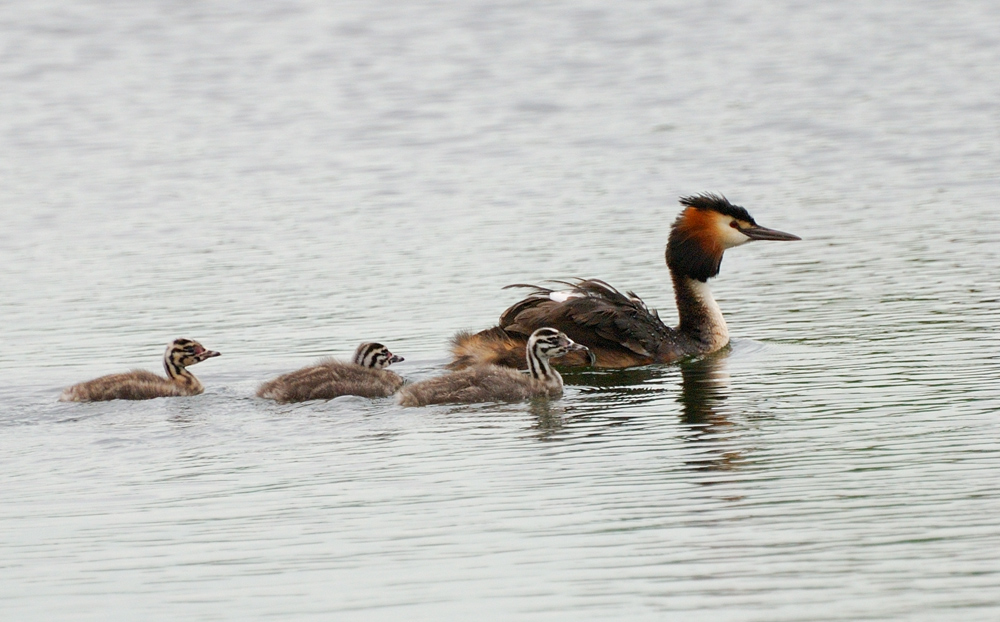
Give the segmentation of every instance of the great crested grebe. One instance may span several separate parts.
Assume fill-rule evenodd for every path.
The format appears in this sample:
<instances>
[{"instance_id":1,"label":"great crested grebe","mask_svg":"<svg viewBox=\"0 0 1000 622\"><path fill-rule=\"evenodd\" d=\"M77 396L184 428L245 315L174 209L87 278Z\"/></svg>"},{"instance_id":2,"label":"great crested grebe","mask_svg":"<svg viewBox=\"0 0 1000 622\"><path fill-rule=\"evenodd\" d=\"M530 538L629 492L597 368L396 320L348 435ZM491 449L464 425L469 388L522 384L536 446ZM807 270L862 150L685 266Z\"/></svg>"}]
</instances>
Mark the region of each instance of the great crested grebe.
<instances>
[{"instance_id":1,"label":"great crested grebe","mask_svg":"<svg viewBox=\"0 0 1000 622\"><path fill-rule=\"evenodd\" d=\"M383 344L367 342L358 346L351 362L345 362L334 359L325 359L316 365L303 368L280 376L261 385L256 393L258 397L276 400L283 403L322 399L330 399L344 395L353 395L370 398L387 397L396 392L403 384L403 379L398 375L384 368L393 363L404 361L403 357L392 354Z\"/></svg>"},{"instance_id":2,"label":"great crested grebe","mask_svg":"<svg viewBox=\"0 0 1000 622\"><path fill-rule=\"evenodd\" d=\"M575 342L563 333L553 328L543 327L534 331L528 339L524 354L528 373L523 373L515 369L493 365L479 365L405 386L399 392L398 399L401 406L418 406L449 403L514 402L537 397L559 398L563 391L563 382L559 373L550 366L549 359L566 355L571 352L585 352L587 348Z\"/></svg>"},{"instance_id":3,"label":"great crested grebe","mask_svg":"<svg viewBox=\"0 0 1000 622\"><path fill-rule=\"evenodd\" d=\"M204 390L203 384L185 368L210 358L220 356L219 352L205 349L199 342L179 337L166 347L163 361L167 379L145 370L136 370L125 373L109 375L68 387L61 394L60 401L105 401L118 399L133 400L141 400L163 397L200 395Z\"/></svg>"},{"instance_id":4,"label":"great crested grebe","mask_svg":"<svg viewBox=\"0 0 1000 622\"><path fill-rule=\"evenodd\" d=\"M728 344L729 336L725 320L707 285L707 280L718 274L724 251L752 240L800 240L798 236L759 226L743 207L732 204L723 196L707 193L679 199L684 208L671 227L666 250L666 262L672 277L680 325L670 328L632 292L622 293L603 281L594 279L565 283L567 291L522 284L507 286L533 288L532 293L503 312L498 326L474 334L466 332L458 333L452 340L453 362L448 366L454 369L490 363L514 367L524 367L519 352L531 331L543 326L551 326L564 332L572 339L587 346L589 359L579 352L565 357L558 364L619 368L656 363L671 363L686 356L705 354L718 350Z\"/></svg>"}]
</instances>

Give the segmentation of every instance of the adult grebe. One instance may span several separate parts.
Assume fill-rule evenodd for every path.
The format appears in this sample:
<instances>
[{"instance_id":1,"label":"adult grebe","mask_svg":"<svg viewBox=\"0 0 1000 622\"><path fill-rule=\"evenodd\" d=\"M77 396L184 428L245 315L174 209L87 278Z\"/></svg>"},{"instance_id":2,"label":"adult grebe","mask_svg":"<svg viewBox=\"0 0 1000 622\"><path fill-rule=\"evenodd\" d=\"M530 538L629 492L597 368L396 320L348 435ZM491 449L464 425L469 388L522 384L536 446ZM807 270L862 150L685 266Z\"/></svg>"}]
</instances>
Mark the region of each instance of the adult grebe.
<instances>
[{"instance_id":1,"label":"adult grebe","mask_svg":"<svg viewBox=\"0 0 1000 622\"><path fill-rule=\"evenodd\" d=\"M563 382L559 373L550 366L548 359L565 355L570 352L585 352L587 348L574 342L563 333L552 328L544 327L534 331L528 339L523 355L529 373L523 373L511 368L492 365L479 365L427 380L404 386L398 394L399 403L404 406L417 406L448 403L510 402L522 401L536 397L558 398L563 393Z\"/></svg>"},{"instance_id":2,"label":"adult grebe","mask_svg":"<svg viewBox=\"0 0 1000 622\"><path fill-rule=\"evenodd\" d=\"M103 401L119 399L140 400L176 396L191 396L203 393L204 388L200 381L185 368L213 357L220 356L219 352L208 350L196 341L180 338L168 345L164 355L164 366L168 378L161 377L151 372L143 370L136 370L120 374L109 375L68 387L61 394L60 401Z\"/></svg>"},{"instance_id":3,"label":"adult grebe","mask_svg":"<svg viewBox=\"0 0 1000 622\"><path fill-rule=\"evenodd\" d=\"M257 396L285 403L321 399L330 399L344 395L354 395L371 398L386 397L396 392L403 383L403 379L392 371L383 369L393 363L404 361L402 357L392 354L383 344L368 342L359 345L350 363L327 358L316 365L307 367L285 374L263 384L258 389Z\"/></svg>"},{"instance_id":4,"label":"adult grebe","mask_svg":"<svg viewBox=\"0 0 1000 622\"><path fill-rule=\"evenodd\" d=\"M494 364L523 368L524 362L520 354L528 336L539 327L550 326L565 332L569 337L589 348L588 354L574 353L554 362L567 365L583 365L589 363L598 367L619 368L656 363L670 363L686 356L710 353L723 347L730 341L726 322L706 282L718 274L724 251L752 240L800 240L797 236L759 226L744 207L731 204L724 196L706 193L679 199L684 208L672 225L666 250L666 262L672 277L680 322L676 328L669 327L632 292L622 293L602 280L593 279L559 283L570 288L563 291L537 286L516 284L507 287L530 287L533 292L503 312L498 326L474 334L462 331L453 338L451 369L461 369L471 365Z\"/></svg>"}]
</instances>

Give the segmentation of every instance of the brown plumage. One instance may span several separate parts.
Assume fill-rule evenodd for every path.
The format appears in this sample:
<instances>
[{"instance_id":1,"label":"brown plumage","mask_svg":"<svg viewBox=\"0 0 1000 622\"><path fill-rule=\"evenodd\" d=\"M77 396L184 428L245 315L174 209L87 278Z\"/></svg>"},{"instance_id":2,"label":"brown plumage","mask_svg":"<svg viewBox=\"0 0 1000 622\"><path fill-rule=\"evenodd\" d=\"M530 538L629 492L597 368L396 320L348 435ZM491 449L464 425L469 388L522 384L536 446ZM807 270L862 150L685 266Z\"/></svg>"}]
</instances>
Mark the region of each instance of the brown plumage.
<instances>
[{"instance_id":1,"label":"brown plumage","mask_svg":"<svg viewBox=\"0 0 1000 622\"><path fill-rule=\"evenodd\" d=\"M533 332L521 352L529 373L522 373L513 368L494 365L479 365L427 380L404 386L399 393L399 403L404 406L417 406L448 403L515 402L537 397L558 398L563 393L563 382L559 373L550 366L549 359L556 356L563 356L571 352L585 352L586 348L574 342L563 333L551 328L541 328Z\"/></svg>"},{"instance_id":2,"label":"brown plumage","mask_svg":"<svg viewBox=\"0 0 1000 622\"><path fill-rule=\"evenodd\" d=\"M453 361L448 367L455 369L487 364L524 367L524 362L513 354L524 346L532 331L545 325L564 332L573 340L589 347L592 364L598 367L618 368L657 363L670 363L686 356L710 353L723 347L730 341L726 322L707 285L707 280L718 274L724 251L752 240L798 240L797 236L759 226L745 209L718 195L703 194L680 199L684 209L672 225L666 252L666 260L673 282L679 318L678 327L669 327L632 292L623 293L601 280L593 279L557 283L567 288L562 290L522 284L507 286L532 288L532 293L502 312L498 326L476 333L458 333L452 343ZM552 361L561 365L583 365L587 363L579 352Z\"/></svg>"},{"instance_id":3,"label":"brown plumage","mask_svg":"<svg viewBox=\"0 0 1000 622\"><path fill-rule=\"evenodd\" d=\"M220 356L219 352L207 350L198 342L182 338L174 341L168 346L164 355L164 367L167 374L166 378L144 370L136 370L125 373L104 376L68 387L61 394L60 401L105 401L118 399L133 400L151 399L160 397L189 396L201 394L205 389L198 379L185 368L210 358Z\"/></svg>"},{"instance_id":4,"label":"brown plumage","mask_svg":"<svg viewBox=\"0 0 1000 622\"><path fill-rule=\"evenodd\" d=\"M326 359L315 365L282 375L261 385L256 393L258 397L275 400L283 403L322 399L330 399L344 395L353 395L371 398L387 397L395 393L403 384L403 378L384 368L393 363L403 361L402 357L394 355L382 344L367 342L358 347L351 362L346 362L333 359Z\"/></svg>"}]
</instances>

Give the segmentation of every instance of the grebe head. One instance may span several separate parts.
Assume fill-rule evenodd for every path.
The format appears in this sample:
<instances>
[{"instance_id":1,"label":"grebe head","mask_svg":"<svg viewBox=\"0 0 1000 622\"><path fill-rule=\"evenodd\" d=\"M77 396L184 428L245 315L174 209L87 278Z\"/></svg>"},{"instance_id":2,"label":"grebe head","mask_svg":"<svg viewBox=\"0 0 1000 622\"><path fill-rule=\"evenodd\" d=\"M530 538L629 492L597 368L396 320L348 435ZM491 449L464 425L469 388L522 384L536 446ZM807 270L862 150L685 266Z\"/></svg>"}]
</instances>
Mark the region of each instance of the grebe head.
<instances>
[{"instance_id":1,"label":"grebe head","mask_svg":"<svg viewBox=\"0 0 1000 622\"><path fill-rule=\"evenodd\" d=\"M561 357L572 351L590 351L587 347L575 342L565 334L553 328L546 327L535 330L529 338L527 346L528 350L535 353L540 358L545 359Z\"/></svg>"},{"instance_id":2,"label":"grebe head","mask_svg":"<svg viewBox=\"0 0 1000 622\"><path fill-rule=\"evenodd\" d=\"M180 338L173 341L167 348L165 355L166 359L178 367L185 367L193 365L203 361L209 358L220 356L220 352L205 349L201 344L196 341L184 338Z\"/></svg>"},{"instance_id":3,"label":"grebe head","mask_svg":"<svg viewBox=\"0 0 1000 622\"><path fill-rule=\"evenodd\" d=\"M378 369L383 369L394 363L403 361L404 358L393 354L382 344L371 342L365 342L358 346L353 357L352 362L358 365L369 368Z\"/></svg>"},{"instance_id":4,"label":"grebe head","mask_svg":"<svg viewBox=\"0 0 1000 622\"><path fill-rule=\"evenodd\" d=\"M800 240L799 236L759 226L745 208L731 203L724 196L708 193L681 198L680 202L685 208L672 225L666 253L668 266L675 271L703 282L718 274L724 251L752 240Z\"/></svg>"}]
</instances>

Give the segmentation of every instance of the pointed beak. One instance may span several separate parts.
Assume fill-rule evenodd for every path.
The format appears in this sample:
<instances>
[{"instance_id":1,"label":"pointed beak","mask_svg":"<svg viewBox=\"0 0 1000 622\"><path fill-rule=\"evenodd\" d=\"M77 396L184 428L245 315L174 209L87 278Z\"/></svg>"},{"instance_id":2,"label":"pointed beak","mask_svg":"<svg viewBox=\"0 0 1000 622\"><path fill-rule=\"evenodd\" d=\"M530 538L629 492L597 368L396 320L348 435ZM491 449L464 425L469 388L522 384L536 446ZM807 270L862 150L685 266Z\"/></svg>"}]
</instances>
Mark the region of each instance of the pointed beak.
<instances>
[{"instance_id":1,"label":"pointed beak","mask_svg":"<svg viewBox=\"0 0 1000 622\"><path fill-rule=\"evenodd\" d=\"M567 347L567 352L578 351L586 352L587 358L590 366L596 365L596 357L588 347L576 342L569 340L569 344Z\"/></svg>"},{"instance_id":2,"label":"pointed beak","mask_svg":"<svg viewBox=\"0 0 1000 622\"><path fill-rule=\"evenodd\" d=\"M577 351L586 352L589 360L593 360L594 357L589 348L583 345L576 342L571 342L567 349L570 351Z\"/></svg>"},{"instance_id":3,"label":"pointed beak","mask_svg":"<svg viewBox=\"0 0 1000 622\"><path fill-rule=\"evenodd\" d=\"M401 362L405 360L403 357L397 355L393 355L389 358L388 363L391 364Z\"/></svg>"},{"instance_id":4,"label":"pointed beak","mask_svg":"<svg viewBox=\"0 0 1000 622\"><path fill-rule=\"evenodd\" d=\"M801 238L795 235L764 227L758 226L752 226L752 227L740 229L743 234L754 240L788 241L801 240Z\"/></svg>"},{"instance_id":5,"label":"pointed beak","mask_svg":"<svg viewBox=\"0 0 1000 622\"><path fill-rule=\"evenodd\" d=\"M589 351L589 348L579 343L572 341L571 340L567 348L571 351Z\"/></svg>"},{"instance_id":6,"label":"pointed beak","mask_svg":"<svg viewBox=\"0 0 1000 622\"><path fill-rule=\"evenodd\" d=\"M221 353L217 351L206 350L198 355L199 361L205 360L209 358L217 357L221 355Z\"/></svg>"}]
</instances>

